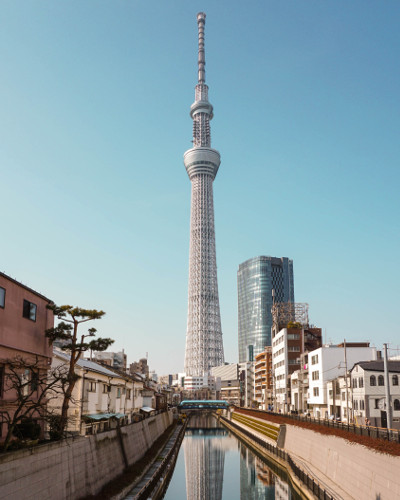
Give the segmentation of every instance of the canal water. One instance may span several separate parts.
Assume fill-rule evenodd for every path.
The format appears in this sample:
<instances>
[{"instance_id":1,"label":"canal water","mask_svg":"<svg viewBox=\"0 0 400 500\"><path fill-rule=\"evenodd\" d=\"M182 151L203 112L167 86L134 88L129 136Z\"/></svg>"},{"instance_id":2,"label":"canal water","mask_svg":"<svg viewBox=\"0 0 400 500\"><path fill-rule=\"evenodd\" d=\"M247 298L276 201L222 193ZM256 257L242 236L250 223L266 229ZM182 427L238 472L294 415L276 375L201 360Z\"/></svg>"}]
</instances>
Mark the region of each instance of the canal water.
<instances>
[{"instance_id":1,"label":"canal water","mask_svg":"<svg viewBox=\"0 0 400 500\"><path fill-rule=\"evenodd\" d=\"M291 489L286 473L280 469L273 463L257 455L223 426L211 415L204 414L191 416L178 457L173 475L164 499L169 500L259 500L263 499L296 500L300 499L299 495Z\"/></svg>"}]
</instances>

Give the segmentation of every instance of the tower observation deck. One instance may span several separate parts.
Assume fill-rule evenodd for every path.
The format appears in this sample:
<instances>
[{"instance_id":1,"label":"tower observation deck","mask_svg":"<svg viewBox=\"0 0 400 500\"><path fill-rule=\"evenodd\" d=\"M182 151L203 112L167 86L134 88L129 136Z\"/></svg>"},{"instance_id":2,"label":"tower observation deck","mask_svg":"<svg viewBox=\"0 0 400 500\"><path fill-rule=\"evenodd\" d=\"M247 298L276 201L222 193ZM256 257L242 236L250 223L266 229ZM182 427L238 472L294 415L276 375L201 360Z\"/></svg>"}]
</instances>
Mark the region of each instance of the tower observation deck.
<instances>
[{"instance_id":1,"label":"tower observation deck","mask_svg":"<svg viewBox=\"0 0 400 500\"><path fill-rule=\"evenodd\" d=\"M209 372L212 367L222 365L224 360L217 277L213 196L213 183L220 164L220 153L211 147L210 121L213 116L213 108L208 99L208 87L205 82L205 59L204 40L205 14L200 12L197 16L198 30L198 82L195 88L195 100L190 109L190 115L193 121L193 147L184 153L184 164L192 185L191 196L190 241L189 266L188 311L185 359L185 371L188 376L200 376Z\"/></svg>"}]
</instances>

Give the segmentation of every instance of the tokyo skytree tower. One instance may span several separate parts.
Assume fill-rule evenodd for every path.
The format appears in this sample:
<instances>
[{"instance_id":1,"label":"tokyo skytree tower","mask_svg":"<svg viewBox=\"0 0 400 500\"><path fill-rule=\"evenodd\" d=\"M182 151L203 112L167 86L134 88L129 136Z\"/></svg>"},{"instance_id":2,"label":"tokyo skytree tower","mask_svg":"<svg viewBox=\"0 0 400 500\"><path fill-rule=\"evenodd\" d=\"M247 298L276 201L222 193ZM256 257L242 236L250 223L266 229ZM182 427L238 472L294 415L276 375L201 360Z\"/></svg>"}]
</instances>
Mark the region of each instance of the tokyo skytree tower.
<instances>
[{"instance_id":1,"label":"tokyo skytree tower","mask_svg":"<svg viewBox=\"0 0 400 500\"><path fill-rule=\"evenodd\" d=\"M195 100L190 109L190 114L193 120L193 148L184 153L184 164L192 185L191 196L190 244L189 267L188 312L185 360L185 374L191 376L201 376L208 373L212 367L222 365L224 360L217 277L214 219L213 192L213 182L220 164L220 153L211 147L210 122L213 116L213 108L208 99L208 87L205 82L205 62L204 39L205 13L199 13L197 17L198 29L198 82L195 88Z\"/></svg>"}]
</instances>

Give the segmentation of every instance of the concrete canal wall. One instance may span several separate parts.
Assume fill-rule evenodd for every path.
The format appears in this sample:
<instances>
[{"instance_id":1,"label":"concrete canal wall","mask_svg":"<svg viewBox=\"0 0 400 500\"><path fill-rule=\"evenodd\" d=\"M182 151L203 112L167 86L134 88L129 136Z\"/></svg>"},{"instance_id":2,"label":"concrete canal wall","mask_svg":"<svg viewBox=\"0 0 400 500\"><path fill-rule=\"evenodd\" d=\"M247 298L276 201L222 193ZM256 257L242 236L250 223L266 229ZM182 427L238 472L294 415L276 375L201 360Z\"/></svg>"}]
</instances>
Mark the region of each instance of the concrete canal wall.
<instances>
[{"instance_id":1,"label":"concrete canal wall","mask_svg":"<svg viewBox=\"0 0 400 500\"><path fill-rule=\"evenodd\" d=\"M172 412L165 412L160 414L121 428L121 436L114 430L94 435L55 442L25 450L0 455L0 499L16 500L31 499L73 500L98 493L104 485L122 473L125 467L125 459L130 466L142 457L155 441L173 422Z\"/></svg>"},{"instance_id":2,"label":"concrete canal wall","mask_svg":"<svg viewBox=\"0 0 400 500\"><path fill-rule=\"evenodd\" d=\"M400 499L400 457L381 453L361 445L336 436L324 435L314 431L287 424L281 426L278 438L269 441L277 441L278 447L284 449L301 469L315 478L319 484L327 485L330 490L338 493L344 498L360 500L389 500ZM225 416L246 429L254 435L268 440L268 435L262 427L267 423L276 426L280 425L247 414L243 412L229 414L227 411Z\"/></svg>"},{"instance_id":3,"label":"concrete canal wall","mask_svg":"<svg viewBox=\"0 0 400 500\"><path fill-rule=\"evenodd\" d=\"M320 471L355 499L366 500L389 500L400 499L400 457L379 453L358 444L348 442L344 439L333 436L327 436L291 425L286 425L286 434L284 448L293 458L297 456Z\"/></svg>"}]
</instances>

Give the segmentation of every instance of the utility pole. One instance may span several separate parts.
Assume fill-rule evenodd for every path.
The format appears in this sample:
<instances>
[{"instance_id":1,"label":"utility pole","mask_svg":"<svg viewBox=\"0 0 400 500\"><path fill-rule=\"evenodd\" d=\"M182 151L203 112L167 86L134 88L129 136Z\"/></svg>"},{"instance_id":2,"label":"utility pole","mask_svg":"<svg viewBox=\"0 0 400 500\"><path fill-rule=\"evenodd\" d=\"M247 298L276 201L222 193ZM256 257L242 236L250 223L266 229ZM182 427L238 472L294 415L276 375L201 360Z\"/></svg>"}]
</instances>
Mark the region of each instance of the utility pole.
<instances>
[{"instance_id":1,"label":"utility pole","mask_svg":"<svg viewBox=\"0 0 400 500\"><path fill-rule=\"evenodd\" d=\"M349 412L348 390L348 386L347 367L347 360L346 345L346 341L344 338L344 352L345 372L345 377L346 397L346 411L347 421L348 425L350 423Z\"/></svg>"},{"instance_id":2,"label":"utility pole","mask_svg":"<svg viewBox=\"0 0 400 500\"><path fill-rule=\"evenodd\" d=\"M277 404L276 389L275 372L273 359L272 350L272 346L271 349L271 358L272 380L272 390L273 412L277 414ZM274 323L272 329L272 333L271 346L276 333L277 327ZM273 308L272 308L274 311L275 301L275 291L273 287L272 292L272 298ZM279 321L278 317L276 321Z\"/></svg>"},{"instance_id":3,"label":"utility pole","mask_svg":"<svg viewBox=\"0 0 400 500\"><path fill-rule=\"evenodd\" d=\"M392 411L390 397L389 373L388 367L387 348L387 344L385 343L383 344L384 348L384 370L385 388L386 404L387 424L387 428L388 430L392 428Z\"/></svg>"}]
</instances>

